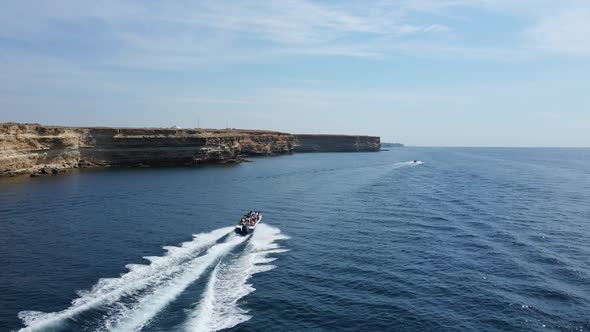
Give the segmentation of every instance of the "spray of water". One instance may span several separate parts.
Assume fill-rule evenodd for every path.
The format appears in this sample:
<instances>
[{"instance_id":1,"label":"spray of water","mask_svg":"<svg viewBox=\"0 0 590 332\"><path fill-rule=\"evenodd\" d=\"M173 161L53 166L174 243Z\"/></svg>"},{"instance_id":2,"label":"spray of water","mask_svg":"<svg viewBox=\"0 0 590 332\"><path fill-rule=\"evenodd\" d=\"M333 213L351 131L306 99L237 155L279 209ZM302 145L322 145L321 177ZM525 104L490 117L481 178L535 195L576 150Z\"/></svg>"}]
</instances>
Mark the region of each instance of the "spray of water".
<instances>
[{"instance_id":1,"label":"spray of water","mask_svg":"<svg viewBox=\"0 0 590 332\"><path fill-rule=\"evenodd\" d=\"M184 268L193 266L186 262L192 262L202 251L212 246L231 231L231 227L216 229L209 233L195 235L193 241L186 242L177 247L175 246L163 247L168 253L159 257L144 257L151 262L147 265L133 264L126 266L130 271L117 278L108 278L100 279L92 289L79 292L79 297L72 301L72 305L63 311L48 313L33 311L23 311L18 314L25 326L21 331L41 331L51 329L57 329L65 321L72 318L81 313L101 306L115 303L124 296L132 296L146 289L153 288L172 278L183 271Z\"/></svg>"},{"instance_id":2,"label":"spray of water","mask_svg":"<svg viewBox=\"0 0 590 332\"><path fill-rule=\"evenodd\" d=\"M255 290L248 281L252 275L272 269L276 266L269 264L276 259L268 256L272 254L278 254L288 250L282 248L277 241L287 239L278 229L262 223L257 228L244 251L234 258L218 264L210 275L206 288L200 299L184 324L184 329L188 331L215 331L232 327L250 319L247 310L240 307L238 301L242 298Z\"/></svg>"},{"instance_id":3,"label":"spray of water","mask_svg":"<svg viewBox=\"0 0 590 332\"><path fill-rule=\"evenodd\" d=\"M207 233L195 235L193 241L186 242L179 246L163 247L168 253L159 257L144 257L151 262L147 265L135 264L126 265L129 271L116 278L107 278L99 280L96 285L89 290L81 291L70 307L62 311L50 313L24 311L18 314L26 326L21 331L57 330L66 328L64 323L87 311L100 308L105 313L97 330L122 331L140 331L150 324L153 318L171 303L210 268L217 263L210 276L200 301L195 305L183 327L192 331L212 331L232 327L250 318L246 310L239 307L238 300L255 290L247 281L254 274L275 268L268 263L274 261L268 255L286 251L276 241L288 238L276 228L261 223L252 237L242 237L231 233L232 227L223 228ZM245 250L232 257L223 258L237 247L248 240Z\"/></svg>"},{"instance_id":4,"label":"spray of water","mask_svg":"<svg viewBox=\"0 0 590 332\"><path fill-rule=\"evenodd\" d=\"M225 242L216 244L209 248L205 254L181 265L179 268L180 272L176 274L170 279L154 288L152 291L144 293L129 307L122 306L115 312L111 313L109 318L104 322L104 328L111 331L139 331L144 327L161 311L174 300L189 286L199 278L212 265L233 249L245 241L248 238L232 234Z\"/></svg>"},{"instance_id":5,"label":"spray of water","mask_svg":"<svg viewBox=\"0 0 590 332\"><path fill-rule=\"evenodd\" d=\"M393 167L394 169L403 167L412 166L418 166L423 164L423 162L421 161L409 161L407 162L401 162L393 164Z\"/></svg>"}]
</instances>

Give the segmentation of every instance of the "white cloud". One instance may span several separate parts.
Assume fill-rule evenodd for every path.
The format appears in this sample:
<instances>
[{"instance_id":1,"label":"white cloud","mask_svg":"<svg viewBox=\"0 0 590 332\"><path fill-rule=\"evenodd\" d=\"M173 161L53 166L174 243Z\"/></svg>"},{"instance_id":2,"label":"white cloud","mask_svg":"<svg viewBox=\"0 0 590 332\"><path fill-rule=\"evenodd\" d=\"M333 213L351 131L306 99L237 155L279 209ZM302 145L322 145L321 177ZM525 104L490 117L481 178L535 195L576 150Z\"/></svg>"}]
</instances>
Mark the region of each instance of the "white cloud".
<instances>
[{"instance_id":1,"label":"white cloud","mask_svg":"<svg viewBox=\"0 0 590 332\"><path fill-rule=\"evenodd\" d=\"M581 9L577 8L569 9L555 14L542 20L526 32L533 46L549 52L581 56L590 56L590 7Z\"/></svg>"},{"instance_id":2,"label":"white cloud","mask_svg":"<svg viewBox=\"0 0 590 332\"><path fill-rule=\"evenodd\" d=\"M173 3L167 2L130 2L110 1L94 2L66 0L38 3L24 0L4 6L0 16L0 36L34 45L57 41L65 42L73 39L88 46L96 43L99 36L109 49L105 49L100 60L110 64L120 63L126 65L132 62L149 64L154 61L156 68L176 63L182 66L188 63L210 62L212 58L243 61L246 56L254 60L261 54L269 53L280 57L286 54L299 55L318 55L364 57L378 57L382 55L380 48L366 49L367 42L377 38L387 37L393 39L404 37L419 38L426 35L448 32L452 29L440 22L415 23L397 6L376 2L371 6L358 2L340 2L333 5L305 0L267 1L182 1ZM80 26L86 29L70 28Z\"/></svg>"},{"instance_id":3,"label":"white cloud","mask_svg":"<svg viewBox=\"0 0 590 332\"><path fill-rule=\"evenodd\" d=\"M23 0L4 5L0 15L0 36L31 46L77 42L76 47L84 48L90 59L75 53L59 52L64 60L87 68L86 59L95 67L111 66L135 69L196 70L214 65L289 61L294 57L347 57L371 59L390 59L398 56L486 61L519 61L558 53L573 56L584 56L590 54L590 23L589 10L580 10L585 2L581 0L519 0L385 0L368 2L356 1L340 1L329 4L325 2L302 0L273 1L269 0L152 2L104 0L100 2L72 0L41 2ZM512 40L491 41L487 43L469 42L465 35L477 35L477 14L511 16L525 31L514 31ZM460 18L472 14L473 24L467 25L475 31L467 31ZM39 57L44 56L43 52L32 51Z\"/></svg>"}]
</instances>

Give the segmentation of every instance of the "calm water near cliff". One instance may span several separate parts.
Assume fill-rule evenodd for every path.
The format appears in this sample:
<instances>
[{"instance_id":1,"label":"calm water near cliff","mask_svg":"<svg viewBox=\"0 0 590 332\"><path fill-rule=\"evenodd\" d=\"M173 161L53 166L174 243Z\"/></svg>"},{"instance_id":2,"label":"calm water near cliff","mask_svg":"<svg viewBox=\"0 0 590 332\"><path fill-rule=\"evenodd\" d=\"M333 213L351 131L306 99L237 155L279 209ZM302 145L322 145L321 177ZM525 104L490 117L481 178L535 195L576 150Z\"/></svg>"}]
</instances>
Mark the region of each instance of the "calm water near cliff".
<instances>
[{"instance_id":1,"label":"calm water near cliff","mask_svg":"<svg viewBox=\"0 0 590 332\"><path fill-rule=\"evenodd\" d=\"M100 170L17 182L0 180L0 331L29 327L52 331L136 330L155 331L201 331L228 328L232 331L356 331L423 330L582 331L590 330L590 149L414 148L392 148L390 152L364 153L302 154L262 159L232 167ZM252 237L242 238L229 233L242 212L255 208L264 211L264 221ZM416 158L425 162L417 167L407 162Z\"/></svg>"}]
</instances>

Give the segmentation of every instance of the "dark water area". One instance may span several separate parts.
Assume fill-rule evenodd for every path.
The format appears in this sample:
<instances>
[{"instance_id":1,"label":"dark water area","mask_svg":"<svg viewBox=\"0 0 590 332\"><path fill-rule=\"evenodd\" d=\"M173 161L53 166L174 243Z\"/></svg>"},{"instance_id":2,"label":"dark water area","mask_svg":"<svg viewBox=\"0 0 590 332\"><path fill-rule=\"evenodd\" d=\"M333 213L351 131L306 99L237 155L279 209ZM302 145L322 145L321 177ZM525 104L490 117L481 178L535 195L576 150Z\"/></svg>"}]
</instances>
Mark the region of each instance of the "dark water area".
<instances>
[{"instance_id":1,"label":"dark water area","mask_svg":"<svg viewBox=\"0 0 590 332\"><path fill-rule=\"evenodd\" d=\"M0 330L81 331L107 330L120 331L200 331L224 329L231 331L482 331L590 331L590 149L428 148L393 148L386 152L301 154L269 158L256 158L254 162L230 167L139 169L114 169L19 181L0 180ZM243 213L254 208L264 212L264 220L252 236L242 237L232 234L232 227ZM408 162L415 159L425 162L419 166Z\"/></svg>"}]
</instances>

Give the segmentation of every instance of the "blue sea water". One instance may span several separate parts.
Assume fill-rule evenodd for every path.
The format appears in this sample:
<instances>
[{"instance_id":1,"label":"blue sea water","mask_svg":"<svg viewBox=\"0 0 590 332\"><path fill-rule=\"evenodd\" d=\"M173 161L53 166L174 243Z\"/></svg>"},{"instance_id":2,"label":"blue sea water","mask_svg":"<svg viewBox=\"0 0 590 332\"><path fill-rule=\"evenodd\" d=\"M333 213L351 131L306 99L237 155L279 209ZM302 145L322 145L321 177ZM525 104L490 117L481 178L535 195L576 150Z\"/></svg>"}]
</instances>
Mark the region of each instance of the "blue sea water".
<instances>
[{"instance_id":1,"label":"blue sea water","mask_svg":"<svg viewBox=\"0 0 590 332\"><path fill-rule=\"evenodd\" d=\"M192 168L125 169L102 170L24 180L5 179L0 182L0 331L22 329L49 331L201 331L225 329L240 331L581 331L590 330L590 149L426 148L401 148L379 153L321 153L262 158L241 165ZM263 222L252 236L240 237L230 232L243 212L254 209L264 211ZM408 162L415 159L425 162L419 166Z\"/></svg>"}]
</instances>

